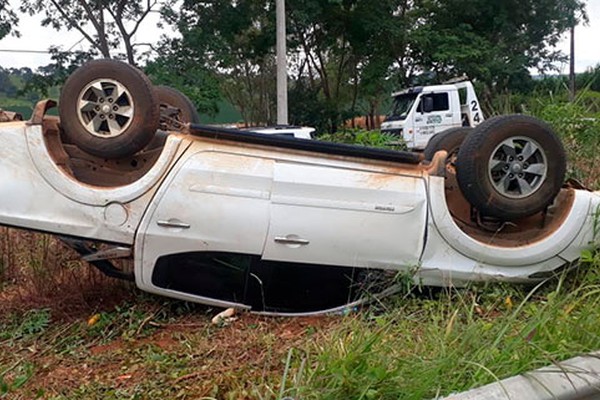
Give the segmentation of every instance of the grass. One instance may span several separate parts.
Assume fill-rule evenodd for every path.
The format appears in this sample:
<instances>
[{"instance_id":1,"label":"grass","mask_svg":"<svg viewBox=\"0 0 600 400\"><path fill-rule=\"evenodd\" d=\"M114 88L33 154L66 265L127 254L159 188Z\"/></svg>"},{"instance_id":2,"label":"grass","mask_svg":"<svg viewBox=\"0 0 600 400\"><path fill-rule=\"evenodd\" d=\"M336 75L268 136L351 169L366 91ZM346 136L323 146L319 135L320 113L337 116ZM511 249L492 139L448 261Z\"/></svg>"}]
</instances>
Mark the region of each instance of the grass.
<instances>
[{"instance_id":1,"label":"grass","mask_svg":"<svg viewBox=\"0 0 600 400\"><path fill-rule=\"evenodd\" d=\"M458 290L420 291L416 289L344 317L300 318L269 318L243 314L226 326L211 325L210 318L218 311L205 307L138 294L111 307L101 307L74 315L56 317L53 308L14 311L0 315L3 328L0 337L0 398L23 399L143 399L159 398L274 399L286 396L305 399L410 399L433 398L487 383L600 348L600 337L597 326L600 319L600 274L595 263L566 272L533 288L495 284Z\"/></svg>"},{"instance_id":2,"label":"grass","mask_svg":"<svg viewBox=\"0 0 600 400\"><path fill-rule=\"evenodd\" d=\"M0 228L0 399L277 399L287 396L304 399L428 399L475 387L600 348L600 253L586 251L579 266L532 287L503 284L475 285L465 289L428 290L417 286L346 316L286 319L242 314L228 324L216 327L209 321L219 310L139 293L135 288L101 276L48 236ZM600 132L594 120L582 120L582 105L565 105L550 101L539 108L565 141L570 161L570 173L592 187L600 187L597 158ZM352 132L338 140L385 146L387 138L378 134Z\"/></svg>"},{"instance_id":3,"label":"grass","mask_svg":"<svg viewBox=\"0 0 600 400\"><path fill-rule=\"evenodd\" d=\"M313 362L306 375L305 386L300 389L301 398L406 399L433 398L484 384L579 354L600 348L597 325L600 315L598 311L598 278L596 270L582 270L572 276L565 275L529 290L494 285L478 289L444 292L433 298L393 299L381 314L363 313L342 324L326 341L310 345L308 353Z\"/></svg>"}]
</instances>

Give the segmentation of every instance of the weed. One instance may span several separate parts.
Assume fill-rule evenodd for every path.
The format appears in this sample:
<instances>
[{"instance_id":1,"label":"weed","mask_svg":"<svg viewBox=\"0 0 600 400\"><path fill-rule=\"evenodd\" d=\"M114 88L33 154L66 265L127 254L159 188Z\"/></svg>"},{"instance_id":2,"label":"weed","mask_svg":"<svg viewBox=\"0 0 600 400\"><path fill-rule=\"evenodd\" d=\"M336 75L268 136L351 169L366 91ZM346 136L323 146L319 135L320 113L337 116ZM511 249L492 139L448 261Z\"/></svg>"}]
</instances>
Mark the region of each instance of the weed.
<instances>
[{"instance_id":1,"label":"weed","mask_svg":"<svg viewBox=\"0 0 600 400\"><path fill-rule=\"evenodd\" d=\"M405 150L406 146L401 137L377 130L350 129L346 129L332 134L324 134L319 136L319 140L340 143L352 144L369 147L376 147L397 150Z\"/></svg>"},{"instance_id":2,"label":"weed","mask_svg":"<svg viewBox=\"0 0 600 400\"><path fill-rule=\"evenodd\" d=\"M600 181L597 166L600 160L597 150L600 146L600 123L596 101L590 101L592 92L585 89L579 92L574 102L566 102L561 96L551 95L539 98L532 108L535 115L551 124L564 143L569 162L568 167L568 176L579 180L592 187L600 187Z\"/></svg>"},{"instance_id":3,"label":"weed","mask_svg":"<svg viewBox=\"0 0 600 400\"><path fill-rule=\"evenodd\" d=\"M598 273L592 269L580 269L540 284L530 289L505 285L489 285L459 290L443 290L435 295L406 297L389 299L386 313L373 315L368 312L345 318L341 324L317 340L306 345L287 376L303 376L292 390L303 398L335 399L340 398L415 399L430 398L484 384L567 358L573 355L597 349L600 345L600 338L595 329L600 313L598 309L600 290Z\"/></svg>"},{"instance_id":4,"label":"weed","mask_svg":"<svg viewBox=\"0 0 600 400\"><path fill-rule=\"evenodd\" d=\"M0 396L3 397L12 392L15 392L27 383L32 376L34 368L32 364L28 363L23 364L18 366L12 370L8 370L0 373Z\"/></svg>"}]
</instances>

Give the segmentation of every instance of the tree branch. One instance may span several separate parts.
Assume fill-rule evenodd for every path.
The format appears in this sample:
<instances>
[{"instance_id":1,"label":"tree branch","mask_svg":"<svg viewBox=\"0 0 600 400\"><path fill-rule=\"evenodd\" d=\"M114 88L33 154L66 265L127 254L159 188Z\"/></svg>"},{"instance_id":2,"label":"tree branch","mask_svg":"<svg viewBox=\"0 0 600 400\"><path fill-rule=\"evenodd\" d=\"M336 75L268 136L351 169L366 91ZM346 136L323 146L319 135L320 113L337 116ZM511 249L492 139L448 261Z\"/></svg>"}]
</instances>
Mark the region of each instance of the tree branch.
<instances>
[{"instance_id":1,"label":"tree branch","mask_svg":"<svg viewBox=\"0 0 600 400\"><path fill-rule=\"evenodd\" d=\"M103 17L103 12L100 8L100 15L102 19L102 23L99 23L95 17L92 10L89 5L85 0L79 0L79 3L83 8L91 22L94 26L98 34L99 49L106 58L110 58L110 54L108 46L105 35ZM52 0L55 5L57 4Z\"/></svg>"},{"instance_id":2,"label":"tree branch","mask_svg":"<svg viewBox=\"0 0 600 400\"><path fill-rule=\"evenodd\" d=\"M94 47L101 51L101 53L109 59L110 55L105 55L103 50L95 40L74 20L69 16L55 0L50 0L51 2L64 19L68 22L71 27L79 31L90 44Z\"/></svg>"},{"instance_id":3,"label":"tree branch","mask_svg":"<svg viewBox=\"0 0 600 400\"><path fill-rule=\"evenodd\" d=\"M134 26L134 27L130 33L131 36L134 35L142 22L147 16L151 11L157 3L157 0L156 0L150 4L150 0L147 0L147 7L145 11L142 14Z\"/></svg>"},{"instance_id":4,"label":"tree branch","mask_svg":"<svg viewBox=\"0 0 600 400\"><path fill-rule=\"evenodd\" d=\"M116 24L123 39L126 51L129 64L135 65L135 61L133 52L133 48L131 44L131 34L128 33L123 23L123 13L125 5L125 1L120 1L117 6L116 14L110 8L108 9Z\"/></svg>"}]
</instances>

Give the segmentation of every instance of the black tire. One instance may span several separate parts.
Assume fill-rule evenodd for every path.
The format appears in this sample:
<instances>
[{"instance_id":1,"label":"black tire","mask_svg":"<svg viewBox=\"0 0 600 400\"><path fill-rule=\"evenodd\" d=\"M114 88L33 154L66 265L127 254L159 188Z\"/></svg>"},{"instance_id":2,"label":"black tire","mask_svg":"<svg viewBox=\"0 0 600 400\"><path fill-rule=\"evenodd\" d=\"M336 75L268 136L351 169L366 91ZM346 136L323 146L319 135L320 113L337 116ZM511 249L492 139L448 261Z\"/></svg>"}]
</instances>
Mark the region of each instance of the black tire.
<instances>
[{"instance_id":1,"label":"black tire","mask_svg":"<svg viewBox=\"0 0 600 400\"><path fill-rule=\"evenodd\" d=\"M520 115L508 115L491 118L479 125L464 141L459 151L457 159L457 178L460 189L465 197L482 215L494 217L504 220L512 220L532 215L545 209L553 200L558 193L563 183L566 167L565 152L561 142L548 125L532 117Z\"/></svg>"},{"instance_id":2,"label":"black tire","mask_svg":"<svg viewBox=\"0 0 600 400\"><path fill-rule=\"evenodd\" d=\"M143 73L134 67L119 61L106 59L91 61L78 68L67 80L61 90L59 113L64 134L75 144L87 153L106 158L119 158L134 154L146 146L154 136L159 126L159 112L158 101L151 83ZM120 92L117 97L113 97L116 88ZM86 102L84 107L79 107L80 101Z\"/></svg>"},{"instance_id":3,"label":"black tire","mask_svg":"<svg viewBox=\"0 0 600 400\"><path fill-rule=\"evenodd\" d=\"M445 130L433 136L429 141L423 152L425 160L431 161L436 152L442 150L446 150L448 153L448 160L450 160L456 156L461 145L468 134L472 132L473 129L469 127L458 127Z\"/></svg>"},{"instance_id":4,"label":"black tire","mask_svg":"<svg viewBox=\"0 0 600 400\"><path fill-rule=\"evenodd\" d=\"M154 88L156 94L159 102L161 111L160 124L161 129L168 130L181 130L181 124L192 123L199 123L200 119L197 111L194 105L188 97L179 91L168 86L159 85Z\"/></svg>"}]
</instances>

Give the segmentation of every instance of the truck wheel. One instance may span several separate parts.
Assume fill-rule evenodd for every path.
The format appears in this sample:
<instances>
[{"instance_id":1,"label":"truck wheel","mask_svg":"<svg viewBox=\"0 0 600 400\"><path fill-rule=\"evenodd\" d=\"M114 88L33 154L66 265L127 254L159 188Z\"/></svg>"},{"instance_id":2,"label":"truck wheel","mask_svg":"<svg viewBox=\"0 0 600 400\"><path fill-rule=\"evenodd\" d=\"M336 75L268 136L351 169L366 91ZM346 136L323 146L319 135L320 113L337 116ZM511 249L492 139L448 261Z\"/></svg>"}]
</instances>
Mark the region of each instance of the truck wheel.
<instances>
[{"instance_id":1,"label":"truck wheel","mask_svg":"<svg viewBox=\"0 0 600 400\"><path fill-rule=\"evenodd\" d=\"M195 107L189 98L179 91L168 86L161 85L154 88L156 94L160 105L160 128L164 130L171 130L180 131L185 123L199 123L200 119Z\"/></svg>"},{"instance_id":2,"label":"truck wheel","mask_svg":"<svg viewBox=\"0 0 600 400\"><path fill-rule=\"evenodd\" d=\"M442 150L446 150L448 154L447 160L450 162L454 162L459 149L462 143L469 133L471 133L473 129L469 127L458 127L445 130L433 136L429 141L424 150L424 154L425 160L431 160L436 152Z\"/></svg>"},{"instance_id":3,"label":"truck wheel","mask_svg":"<svg viewBox=\"0 0 600 400\"><path fill-rule=\"evenodd\" d=\"M66 81L61 91L59 113L62 127L66 136L81 149L96 156L108 158L119 158L133 154L145 147L153 137L159 125L159 110L157 98L150 81L141 71L125 63L113 60L106 59L91 61L76 70Z\"/></svg>"},{"instance_id":4,"label":"truck wheel","mask_svg":"<svg viewBox=\"0 0 600 400\"><path fill-rule=\"evenodd\" d=\"M477 126L462 144L457 157L457 178L460 189L467 200L483 215L509 220L525 217L541 211L551 203L560 190L565 176L566 164L565 151L560 141L549 126L543 122L532 117L520 115L506 115L492 118Z\"/></svg>"}]
</instances>

